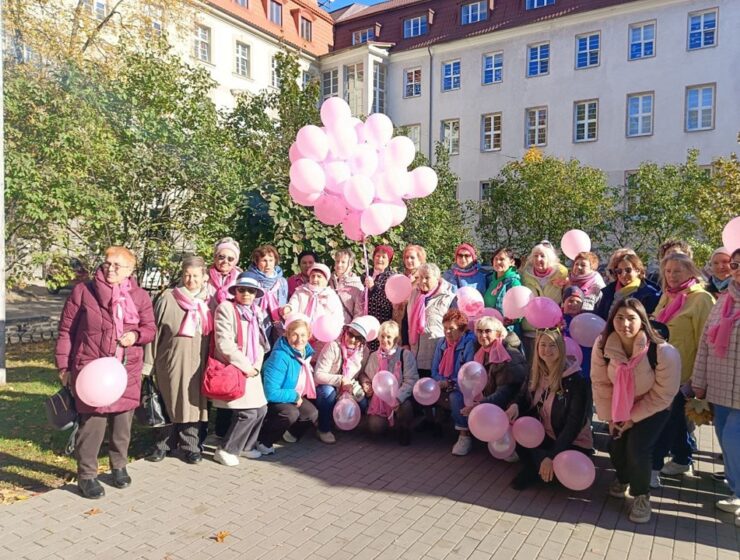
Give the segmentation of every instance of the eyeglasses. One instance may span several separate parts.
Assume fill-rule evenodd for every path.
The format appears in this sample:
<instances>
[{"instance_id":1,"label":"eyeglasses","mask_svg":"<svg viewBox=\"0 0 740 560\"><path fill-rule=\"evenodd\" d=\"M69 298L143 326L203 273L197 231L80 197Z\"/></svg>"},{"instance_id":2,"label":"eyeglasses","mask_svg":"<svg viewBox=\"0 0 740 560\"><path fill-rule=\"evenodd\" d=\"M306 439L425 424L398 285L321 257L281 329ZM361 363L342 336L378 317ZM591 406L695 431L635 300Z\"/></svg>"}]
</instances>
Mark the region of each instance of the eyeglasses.
<instances>
[{"instance_id":1,"label":"eyeglasses","mask_svg":"<svg viewBox=\"0 0 740 560\"><path fill-rule=\"evenodd\" d=\"M476 329L476 333L479 334L491 334L495 331L492 329Z\"/></svg>"},{"instance_id":2,"label":"eyeglasses","mask_svg":"<svg viewBox=\"0 0 740 560\"><path fill-rule=\"evenodd\" d=\"M627 267L623 269L617 268L612 271L614 275L619 276L623 274L623 273L627 274L631 274L632 273L634 269L630 267Z\"/></svg>"},{"instance_id":3,"label":"eyeglasses","mask_svg":"<svg viewBox=\"0 0 740 560\"><path fill-rule=\"evenodd\" d=\"M116 272L120 270L123 270L128 269L133 267L130 265L122 265L115 263L104 262L102 265L103 269L107 270L111 269Z\"/></svg>"},{"instance_id":4,"label":"eyeglasses","mask_svg":"<svg viewBox=\"0 0 740 560\"><path fill-rule=\"evenodd\" d=\"M456 256L458 256L458 258L471 259L472 257L473 256L469 253L460 253Z\"/></svg>"},{"instance_id":5,"label":"eyeglasses","mask_svg":"<svg viewBox=\"0 0 740 560\"><path fill-rule=\"evenodd\" d=\"M734 271L734 270L738 270L739 267L740 269L740 262L734 261L733 261L729 263L730 269Z\"/></svg>"},{"instance_id":6,"label":"eyeglasses","mask_svg":"<svg viewBox=\"0 0 740 560\"><path fill-rule=\"evenodd\" d=\"M257 293L257 289L250 287L245 287L241 286L243 287L237 287L235 291L241 294L242 294L246 293L254 295Z\"/></svg>"},{"instance_id":7,"label":"eyeglasses","mask_svg":"<svg viewBox=\"0 0 740 560\"><path fill-rule=\"evenodd\" d=\"M218 261L226 261L232 264L235 260L236 262L236 257L220 254L216 256L216 257Z\"/></svg>"},{"instance_id":8,"label":"eyeglasses","mask_svg":"<svg viewBox=\"0 0 740 560\"><path fill-rule=\"evenodd\" d=\"M354 331L350 330L346 330L346 335L350 338L356 340L364 340L364 337Z\"/></svg>"}]
</instances>

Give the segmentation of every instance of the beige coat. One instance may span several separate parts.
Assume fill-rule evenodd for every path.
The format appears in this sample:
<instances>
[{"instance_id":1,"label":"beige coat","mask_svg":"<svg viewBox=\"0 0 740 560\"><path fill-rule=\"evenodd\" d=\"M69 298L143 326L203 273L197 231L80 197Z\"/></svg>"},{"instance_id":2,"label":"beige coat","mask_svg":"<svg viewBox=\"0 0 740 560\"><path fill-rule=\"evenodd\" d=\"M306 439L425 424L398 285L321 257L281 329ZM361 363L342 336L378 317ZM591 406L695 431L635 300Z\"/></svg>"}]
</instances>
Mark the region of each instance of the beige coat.
<instances>
[{"instance_id":1,"label":"beige coat","mask_svg":"<svg viewBox=\"0 0 740 560\"><path fill-rule=\"evenodd\" d=\"M243 343L240 349L237 344L237 334L236 317L233 304L229 301L224 301L217 307L215 315L215 358L224 363L231 364L244 371L254 368L261 371L265 353L269 348L263 328L260 333L260 347L256 363L250 363L245 354L246 350L246 335L249 323L241 319L243 338ZM267 404L262 384L262 378L261 374L253 377L247 377L245 395L232 401L212 401L217 408L236 409L252 409L259 408ZM261 324L265 321L264 312L258 308Z\"/></svg>"},{"instance_id":2,"label":"beige coat","mask_svg":"<svg viewBox=\"0 0 740 560\"><path fill-rule=\"evenodd\" d=\"M176 336L186 314L174 299L173 290L169 289L162 294L155 305L155 318L157 329L155 340L145 347L143 374L148 375L153 372L163 398L169 418L175 423L190 423L207 420L207 402L200 392L202 373L207 357L210 339L197 331L193 337ZM204 289L198 297L205 300L208 292Z\"/></svg>"},{"instance_id":3,"label":"beige coat","mask_svg":"<svg viewBox=\"0 0 740 560\"><path fill-rule=\"evenodd\" d=\"M332 275L329 286L335 290L342 304L344 315L344 323L348 325L354 318L364 314L364 287L359 277L355 275L345 275L341 279L336 277L336 275Z\"/></svg>"},{"instance_id":4,"label":"beige coat","mask_svg":"<svg viewBox=\"0 0 740 560\"><path fill-rule=\"evenodd\" d=\"M314 377L316 385L330 385L338 388L342 383L343 378L342 369L342 358L340 346L338 342L334 341L325 345L318 356L314 370ZM349 375L351 380L355 380L358 376L364 365L367 360L368 352L367 347L363 346L359 351L362 356L355 368L350 365Z\"/></svg>"},{"instance_id":5,"label":"beige coat","mask_svg":"<svg viewBox=\"0 0 740 560\"><path fill-rule=\"evenodd\" d=\"M444 331L442 323L442 319L450 307L455 297L450 284L445 280L440 278L440 290L430 298L426 305L426 326L424 332L420 335L418 343L409 346L416 359L417 367L422 370L431 370L434 354L438 341L444 337ZM417 299L425 296L419 292L418 288L413 289L406 307L406 317L410 316Z\"/></svg>"},{"instance_id":6,"label":"beige coat","mask_svg":"<svg viewBox=\"0 0 740 560\"><path fill-rule=\"evenodd\" d=\"M657 346L657 368L653 370L646 354L635 368L634 375L635 388L634 392L635 398L631 413L631 420L636 423L669 408L680 386L681 368L681 358L676 348L666 342ZM617 372L618 365L628 361L617 333L612 333L607 340L604 350L601 350L601 335L596 341L593 347L591 367L591 374L594 402L598 416L604 421L611 421L611 410L613 387ZM647 343L647 336L641 333L641 338L635 342L634 352L638 353ZM603 357L609 357L608 363Z\"/></svg>"},{"instance_id":7,"label":"beige coat","mask_svg":"<svg viewBox=\"0 0 740 560\"><path fill-rule=\"evenodd\" d=\"M412 396L413 387L419 378L416 361L412 352L408 350L403 350L397 347L394 353L388 360L387 368L392 372L395 372L396 364L402 356L403 361L401 364L402 377L398 395L398 400L402 403ZM359 378L360 382L368 381L372 384L372 380L379 370L379 350L370 354L363 370Z\"/></svg>"}]
</instances>

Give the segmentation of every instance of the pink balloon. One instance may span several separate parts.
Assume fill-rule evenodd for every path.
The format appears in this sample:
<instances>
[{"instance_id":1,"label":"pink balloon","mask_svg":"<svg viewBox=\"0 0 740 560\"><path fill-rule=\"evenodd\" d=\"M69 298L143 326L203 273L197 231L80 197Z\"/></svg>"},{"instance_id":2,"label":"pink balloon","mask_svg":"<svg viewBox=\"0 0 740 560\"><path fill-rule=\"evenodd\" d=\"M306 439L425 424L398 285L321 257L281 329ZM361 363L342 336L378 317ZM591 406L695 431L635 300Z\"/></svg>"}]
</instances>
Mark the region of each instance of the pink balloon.
<instances>
[{"instance_id":1,"label":"pink balloon","mask_svg":"<svg viewBox=\"0 0 740 560\"><path fill-rule=\"evenodd\" d=\"M328 97L322 104L320 110L321 120L324 125L329 128L333 128L338 125L340 125L352 118L350 106L344 100L338 97Z\"/></svg>"},{"instance_id":2,"label":"pink balloon","mask_svg":"<svg viewBox=\"0 0 740 560\"><path fill-rule=\"evenodd\" d=\"M86 404L92 407L106 407L116 402L123 395L128 383L128 375L122 363L114 357L103 357L92 361L82 368L75 381L74 390L76 397Z\"/></svg>"},{"instance_id":3,"label":"pink balloon","mask_svg":"<svg viewBox=\"0 0 740 560\"><path fill-rule=\"evenodd\" d=\"M513 423L512 430L513 436L517 443L526 448L534 448L539 446L544 441L545 435L545 431L544 427L540 421L533 417L524 416L519 418Z\"/></svg>"},{"instance_id":4,"label":"pink balloon","mask_svg":"<svg viewBox=\"0 0 740 560\"><path fill-rule=\"evenodd\" d=\"M314 125L306 125L301 128L297 134L295 143L300 153L306 157L318 162L325 159L329 150L329 139L322 129Z\"/></svg>"},{"instance_id":5,"label":"pink balloon","mask_svg":"<svg viewBox=\"0 0 740 560\"><path fill-rule=\"evenodd\" d=\"M355 175L343 183L343 194L348 206L352 209L361 211L367 209L372 204L375 189L371 180L367 177L360 175Z\"/></svg>"},{"instance_id":6,"label":"pink balloon","mask_svg":"<svg viewBox=\"0 0 740 560\"><path fill-rule=\"evenodd\" d=\"M406 205L401 199L388 203L388 208L392 215L391 227L399 226L406 218L408 214L408 209Z\"/></svg>"},{"instance_id":7,"label":"pink balloon","mask_svg":"<svg viewBox=\"0 0 740 560\"><path fill-rule=\"evenodd\" d=\"M312 334L319 341L328 343L337 339L341 334L343 327L343 316L337 316L330 314L324 314L315 319L311 327Z\"/></svg>"},{"instance_id":8,"label":"pink balloon","mask_svg":"<svg viewBox=\"0 0 740 560\"><path fill-rule=\"evenodd\" d=\"M418 379L413 388L413 395L416 402L423 406L430 406L436 404L440 397L441 391L437 381L430 377Z\"/></svg>"},{"instance_id":9,"label":"pink balloon","mask_svg":"<svg viewBox=\"0 0 740 560\"><path fill-rule=\"evenodd\" d=\"M488 381L488 377L487 372L484 366L473 360L462 365L458 373L458 385L463 395L466 406L472 405L475 398L482 393Z\"/></svg>"},{"instance_id":10,"label":"pink balloon","mask_svg":"<svg viewBox=\"0 0 740 560\"><path fill-rule=\"evenodd\" d=\"M317 201L314 206L314 211L318 220L327 225L333 226L341 224L347 216L347 209L342 198L338 196L324 193Z\"/></svg>"},{"instance_id":11,"label":"pink balloon","mask_svg":"<svg viewBox=\"0 0 740 560\"><path fill-rule=\"evenodd\" d=\"M397 402L397 398L399 390L398 382L393 374L389 371L381 370L373 377L372 384L374 395L390 406L395 406Z\"/></svg>"},{"instance_id":12,"label":"pink balloon","mask_svg":"<svg viewBox=\"0 0 740 560\"><path fill-rule=\"evenodd\" d=\"M345 160L349 159L358 145L357 133L354 125L349 122L345 122L340 126L325 129L328 139L329 151L335 158Z\"/></svg>"},{"instance_id":13,"label":"pink balloon","mask_svg":"<svg viewBox=\"0 0 740 560\"><path fill-rule=\"evenodd\" d=\"M505 318L516 319L524 317L525 309L534 296L531 290L524 286L515 286L506 292L503 299L503 310Z\"/></svg>"},{"instance_id":14,"label":"pink balloon","mask_svg":"<svg viewBox=\"0 0 740 560\"><path fill-rule=\"evenodd\" d=\"M465 286L458 289L456 293L458 304L458 308L469 317L478 315L484 310L484 302L482 294L475 288L471 286Z\"/></svg>"},{"instance_id":15,"label":"pink balloon","mask_svg":"<svg viewBox=\"0 0 740 560\"><path fill-rule=\"evenodd\" d=\"M386 205L380 204L373 204L362 212L360 224L363 232L368 236L380 235L386 232L391 226L392 220L392 216Z\"/></svg>"},{"instance_id":16,"label":"pink balloon","mask_svg":"<svg viewBox=\"0 0 740 560\"><path fill-rule=\"evenodd\" d=\"M301 153L297 146L295 142L289 147L289 159L290 163L293 163L299 159L307 157Z\"/></svg>"},{"instance_id":17,"label":"pink balloon","mask_svg":"<svg viewBox=\"0 0 740 560\"><path fill-rule=\"evenodd\" d=\"M429 167L423 166L416 168L410 172L411 178L411 188L408 194L404 195L404 198L422 198L432 194L436 188L438 183L438 178L436 172Z\"/></svg>"},{"instance_id":18,"label":"pink balloon","mask_svg":"<svg viewBox=\"0 0 740 560\"><path fill-rule=\"evenodd\" d=\"M307 194L295 188L295 186L292 182L289 186L289 194L294 202L300 205L309 207L314 205L315 203L322 195L321 193L311 193Z\"/></svg>"},{"instance_id":19,"label":"pink balloon","mask_svg":"<svg viewBox=\"0 0 740 560\"><path fill-rule=\"evenodd\" d=\"M469 317L468 325L470 330L474 330L475 325L478 320L483 317L493 317L502 322L503 324L504 318L498 310L491 308L483 308L480 312L473 316Z\"/></svg>"},{"instance_id":20,"label":"pink balloon","mask_svg":"<svg viewBox=\"0 0 740 560\"><path fill-rule=\"evenodd\" d=\"M549 298L541 296L533 299L527 306L525 312L525 318L531 325L538 329L552 328L557 326L562 320L563 316L562 311L559 305Z\"/></svg>"},{"instance_id":21,"label":"pink balloon","mask_svg":"<svg viewBox=\"0 0 740 560\"><path fill-rule=\"evenodd\" d=\"M378 165L378 157L375 150L372 146L364 144L359 144L348 159L349 166L354 176L355 175L364 175L368 177L373 175Z\"/></svg>"},{"instance_id":22,"label":"pink balloon","mask_svg":"<svg viewBox=\"0 0 740 560\"><path fill-rule=\"evenodd\" d=\"M592 313L581 313L573 318L569 327L570 337L579 345L585 347L593 347L596 340L606 326L606 322L600 317Z\"/></svg>"},{"instance_id":23,"label":"pink balloon","mask_svg":"<svg viewBox=\"0 0 740 560\"><path fill-rule=\"evenodd\" d=\"M578 254L578 253L591 251L591 240L587 233L579 229L571 229L562 236L560 245L563 253L573 261Z\"/></svg>"},{"instance_id":24,"label":"pink balloon","mask_svg":"<svg viewBox=\"0 0 740 560\"><path fill-rule=\"evenodd\" d=\"M299 320L303 321L310 326L311 322L310 318L306 315L302 313L298 312L294 312L289 314L283 319L284 327L286 327L295 320Z\"/></svg>"},{"instance_id":25,"label":"pink balloon","mask_svg":"<svg viewBox=\"0 0 740 560\"><path fill-rule=\"evenodd\" d=\"M570 356L575 358L578 366L581 366L583 359L583 352L580 346L570 337L565 336L564 339L566 352L566 356Z\"/></svg>"},{"instance_id":26,"label":"pink balloon","mask_svg":"<svg viewBox=\"0 0 740 560\"><path fill-rule=\"evenodd\" d=\"M507 415L499 406L489 403L483 403L474 407L469 416L468 422L469 428L473 436L482 441L487 442L492 442L500 439L505 435L509 428L509 421Z\"/></svg>"},{"instance_id":27,"label":"pink balloon","mask_svg":"<svg viewBox=\"0 0 740 560\"><path fill-rule=\"evenodd\" d=\"M351 177L351 172L348 165L342 161L333 161L331 162L324 162L323 167L326 179L326 190L334 194L343 195L343 183Z\"/></svg>"},{"instance_id":28,"label":"pink balloon","mask_svg":"<svg viewBox=\"0 0 740 560\"><path fill-rule=\"evenodd\" d=\"M400 304L408 300L413 288L411 280L406 276L402 274L395 274L388 278L385 285L385 294L389 301L394 304Z\"/></svg>"},{"instance_id":29,"label":"pink balloon","mask_svg":"<svg viewBox=\"0 0 740 560\"><path fill-rule=\"evenodd\" d=\"M347 238L353 241L362 242L365 236L360 226L361 216L361 212L350 212L342 223L342 231Z\"/></svg>"},{"instance_id":30,"label":"pink balloon","mask_svg":"<svg viewBox=\"0 0 740 560\"><path fill-rule=\"evenodd\" d=\"M511 429L508 429L502 438L488 443L488 447L489 451L494 458L503 460L509 458L514 452L516 448L516 442L513 436Z\"/></svg>"},{"instance_id":31,"label":"pink balloon","mask_svg":"<svg viewBox=\"0 0 740 560\"><path fill-rule=\"evenodd\" d=\"M377 147L383 147L391 140L393 133L393 123L384 113L373 113L366 120L363 127L363 131L365 138L368 143Z\"/></svg>"},{"instance_id":32,"label":"pink balloon","mask_svg":"<svg viewBox=\"0 0 740 560\"><path fill-rule=\"evenodd\" d=\"M338 400L333 409L332 414L335 425L341 430L348 431L355 429L358 425L361 419L361 411L359 406L355 400L349 394L345 393Z\"/></svg>"},{"instance_id":33,"label":"pink balloon","mask_svg":"<svg viewBox=\"0 0 740 560\"><path fill-rule=\"evenodd\" d=\"M375 181L376 187L376 191L375 195L377 199L386 202L393 202L401 200L406 193L411 189L411 175L407 171L397 168L389 168L378 175Z\"/></svg>"},{"instance_id":34,"label":"pink balloon","mask_svg":"<svg viewBox=\"0 0 740 560\"><path fill-rule=\"evenodd\" d=\"M384 160L386 164L405 169L413 162L416 152L416 148L412 140L405 136L397 136L392 138L386 147L384 154Z\"/></svg>"},{"instance_id":35,"label":"pink balloon","mask_svg":"<svg viewBox=\"0 0 740 560\"><path fill-rule=\"evenodd\" d=\"M581 491L590 487L594 482L596 475L594 464L590 458L581 452L574 450L565 450L556 455L553 461L553 466L554 472L557 478L562 485L574 491Z\"/></svg>"},{"instance_id":36,"label":"pink balloon","mask_svg":"<svg viewBox=\"0 0 740 560\"><path fill-rule=\"evenodd\" d=\"M314 161L306 158L303 158L298 160L290 166L290 179L296 189L307 194L313 194L322 192L326 184L326 178L322 167Z\"/></svg>"},{"instance_id":37,"label":"pink balloon","mask_svg":"<svg viewBox=\"0 0 740 560\"><path fill-rule=\"evenodd\" d=\"M740 248L740 216L737 216L728 222L724 228L723 227L722 238L724 247L731 253L736 249Z\"/></svg>"},{"instance_id":38,"label":"pink balloon","mask_svg":"<svg viewBox=\"0 0 740 560\"><path fill-rule=\"evenodd\" d=\"M367 141L364 125L364 123L358 119L356 120L360 121L354 124L354 129L358 140L358 144L363 144Z\"/></svg>"}]
</instances>

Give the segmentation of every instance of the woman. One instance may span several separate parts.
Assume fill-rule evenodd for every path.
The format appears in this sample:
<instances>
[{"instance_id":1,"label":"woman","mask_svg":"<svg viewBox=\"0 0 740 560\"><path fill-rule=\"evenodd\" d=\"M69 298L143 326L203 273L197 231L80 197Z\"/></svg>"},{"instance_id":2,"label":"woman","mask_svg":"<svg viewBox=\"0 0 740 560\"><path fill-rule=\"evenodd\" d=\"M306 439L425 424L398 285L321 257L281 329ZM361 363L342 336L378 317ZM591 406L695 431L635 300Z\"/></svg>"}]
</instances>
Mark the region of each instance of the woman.
<instances>
[{"instance_id":1,"label":"woman","mask_svg":"<svg viewBox=\"0 0 740 560\"><path fill-rule=\"evenodd\" d=\"M483 295L488 287L490 276L490 271L481 266L478 261L476 252L474 247L467 243L463 243L456 248L454 257L456 262L445 272L443 277L452 287L454 291L465 286L470 286L474 287Z\"/></svg>"},{"instance_id":2,"label":"woman","mask_svg":"<svg viewBox=\"0 0 740 560\"><path fill-rule=\"evenodd\" d=\"M517 269L517 260L514 253L511 249L504 247L496 249L493 254L492 261L493 273L489 284L484 294L484 299L485 307L495 309L503 315L503 300L506 293L509 289L521 285L521 278Z\"/></svg>"},{"instance_id":3,"label":"woman","mask_svg":"<svg viewBox=\"0 0 740 560\"><path fill-rule=\"evenodd\" d=\"M606 320L610 314L611 308L617 302L629 296L641 302L649 314L653 312L659 301L662 293L661 287L645 278L646 270L640 258L630 249L619 249L609 258L609 272L615 280L602 289L601 297L593 312Z\"/></svg>"},{"instance_id":4,"label":"woman","mask_svg":"<svg viewBox=\"0 0 740 560\"><path fill-rule=\"evenodd\" d=\"M285 335L278 340L262 370L265 396L268 403L267 413L260 432L256 448L263 456L275 453L273 444L288 431L290 443L298 440L318 420L318 410L308 399L316 399L315 384L310 359L314 352L308 341L311 336L309 324L301 319L295 319L287 325Z\"/></svg>"},{"instance_id":5,"label":"woman","mask_svg":"<svg viewBox=\"0 0 740 560\"><path fill-rule=\"evenodd\" d=\"M521 470L511 483L511 487L516 490L523 490L536 482L538 478L549 484L554 478L553 460L560 452L571 449L589 455L593 455L593 438L591 428L592 404L591 387L579 373L579 365L573 360L567 359L563 335L556 329L539 331L536 341L536 356L527 390L523 392L517 402L509 406L506 412L512 422L521 416L531 416L540 421L545 429L545 440L536 448L526 448L517 444L516 451L523 464Z\"/></svg>"},{"instance_id":6,"label":"woman","mask_svg":"<svg viewBox=\"0 0 740 560\"><path fill-rule=\"evenodd\" d=\"M681 384L687 384L691 377L692 371L704 326L714 304L714 299L703 287L701 273L690 258L684 254L675 252L667 255L661 263L661 272L663 295L655 310L654 315L658 322L665 324L669 331L669 339L681 356ZM668 421L655 447L653 458L653 487L659 487L659 474L674 475L691 472L692 457L693 453L685 415L686 393L691 393L688 385L685 389L676 392ZM664 465L664 458L670 452L673 458Z\"/></svg>"},{"instance_id":7,"label":"woman","mask_svg":"<svg viewBox=\"0 0 740 560\"><path fill-rule=\"evenodd\" d=\"M283 331L280 323L280 308L287 304L288 296L288 285L283 275L283 271L279 265L280 259L277 251L273 245L261 245L252 252L250 265L247 271L247 276L255 279L264 293L260 298L258 304L270 321L267 332L269 340L277 340Z\"/></svg>"},{"instance_id":8,"label":"woman","mask_svg":"<svg viewBox=\"0 0 740 560\"><path fill-rule=\"evenodd\" d=\"M200 393L201 377L208 353L213 320L208 305L208 291L205 284L207 278L205 261L200 257L193 256L183 259L181 270L181 286L165 291L156 302L155 317L157 328L155 339L145 348L143 375L150 375L153 371L164 401L166 411L172 424L158 430L155 450L145 459L152 462L162 461L168 453L180 447L188 464L196 464L202 460L200 441L200 422L207 422L207 401Z\"/></svg>"},{"instance_id":9,"label":"woman","mask_svg":"<svg viewBox=\"0 0 740 560\"><path fill-rule=\"evenodd\" d=\"M406 246L403 252L402 257L404 268L403 274L411 280L413 288L416 286L416 276L418 267L427 262L427 255L426 251L422 246L410 244ZM407 302L407 300L398 304L393 304L393 320L400 325L402 324Z\"/></svg>"},{"instance_id":10,"label":"woman","mask_svg":"<svg viewBox=\"0 0 740 560\"><path fill-rule=\"evenodd\" d=\"M593 348L591 374L594 404L599 419L608 422L610 437L609 453L617 475L609 489L609 495L623 499L627 488L635 499L629 515L631 522L647 523L651 517L650 494L651 463L654 448L670 414L669 409L680 384L681 359L677 350L658 336L651 327L645 307L639 300L629 297L616 302L610 314L604 331L596 341Z\"/></svg>"},{"instance_id":11,"label":"woman","mask_svg":"<svg viewBox=\"0 0 740 560\"><path fill-rule=\"evenodd\" d=\"M209 279L208 283L209 305L211 310L215 310L218 305L231 297L228 289L235 281L241 270L238 266L240 254L239 244L232 237L225 237L218 241L214 247L214 258L212 266L208 270Z\"/></svg>"},{"instance_id":12,"label":"woman","mask_svg":"<svg viewBox=\"0 0 740 560\"><path fill-rule=\"evenodd\" d=\"M385 284L389 277L395 273L390 267L393 259L394 253L393 249L387 245L380 245L374 248L373 257L373 265L369 275L364 277L363 280L366 291L365 297L367 298L367 313L377 319L380 324L386 321L391 320L393 315L393 305L388 299L385 293ZM379 345L378 339L369 343L368 346L371 351L376 351Z\"/></svg>"},{"instance_id":13,"label":"woman","mask_svg":"<svg viewBox=\"0 0 740 560\"><path fill-rule=\"evenodd\" d=\"M740 249L736 249L731 256L730 267L732 271L732 281L713 309L705 325L693 370L692 383L693 390L698 398L705 398L714 406L714 420L715 430L722 450L725 469L725 476L732 495L717 501L717 508L735 514L735 525L740 527Z\"/></svg>"},{"instance_id":14,"label":"woman","mask_svg":"<svg viewBox=\"0 0 740 560\"><path fill-rule=\"evenodd\" d=\"M369 431L376 436L387 431L390 427L397 426L399 445L406 446L410 444L410 429L413 418L412 393L414 385L419 378L415 359L410 351L400 348L400 330L398 324L393 321L386 321L379 327L379 349L371 354L359 379L366 397L370 399L367 414ZM373 394L372 380L379 371L389 371L394 375L400 388L395 405L391 406Z\"/></svg>"},{"instance_id":15,"label":"woman","mask_svg":"<svg viewBox=\"0 0 740 560\"><path fill-rule=\"evenodd\" d=\"M344 315L344 324L348 324L356 317L363 315L363 293L364 289L361 280L354 272L355 256L349 249L341 249L334 252L334 272L329 281L329 286L336 291L342 304Z\"/></svg>"},{"instance_id":16,"label":"woman","mask_svg":"<svg viewBox=\"0 0 740 560\"><path fill-rule=\"evenodd\" d=\"M566 283L568 274L567 269L560 263L555 251L549 242L543 241L532 249L521 272L522 284L532 291L534 297L548 297L560 306L562 300L562 290ZM535 329L525 318L521 323L524 346L524 352L530 365L533 365L534 355Z\"/></svg>"},{"instance_id":17,"label":"woman","mask_svg":"<svg viewBox=\"0 0 740 560\"><path fill-rule=\"evenodd\" d=\"M267 404L260 375L265 353L270 349L265 327L270 323L262 308L256 304L256 299L264 296L264 292L257 281L246 272L238 277L234 286L229 288L235 300L221 303L215 312L215 339L214 358L223 363L234 365L246 376L245 394L232 401L213 401L216 408L233 410L231 422L219 448L214 452L214 460L225 466L238 466L240 455L254 460L262 455L256 447L258 435L267 411Z\"/></svg>"},{"instance_id":18,"label":"woman","mask_svg":"<svg viewBox=\"0 0 740 560\"><path fill-rule=\"evenodd\" d=\"M459 437L452 449L452 455L464 455L468 453L472 442L467 426L467 418L459 414L464 405L462 395L457 384L457 378L460 367L464 364L474 360L476 339L474 333L468 330L468 319L463 313L456 309L450 309L444 316L442 320L444 336L437 344L432 362L431 375L437 382L440 388L441 394L438 407L447 408L451 411L455 429L459 432Z\"/></svg>"},{"instance_id":19,"label":"woman","mask_svg":"<svg viewBox=\"0 0 740 560\"><path fill-rule=\"evenodd\" d=\"M143 347L154 340L156 329L152 304L148 295L131 276L136 266L136 257L125 247L113 246L106 250L103 264L96 272L92 281L76 285L65 303L60 320L55 360L62 385L70 385L75 397L78 374L85 366L98 358L114 356L125 364L127 384L122 396L112 404L104 407L93 407L76 397L79 427L75 449L79 490L84 497L94 499L102 497L105 493L97 478L98 468L97 456L106 434L106 426L111 427L108 446L114 486L126 489L132 482L127 472L128 450L133 414L140 401Z\"/></svg>"},{"instance_id":20,"label":"woman","mask_svg":"<svg viewBox=\"0 0 740 560\"><path fill-rule=\"evenodd\" d=\"M309 272L312 266L319 261L318 255L313 251L305 250L300 252L297 258L297 262L299 266L299 272L288 278L287 282L288 286L288 298L292 297L293 294L297 288L303 285L308 284L309 280Z\"/></svg>"},{"instance_id":21,"label":"woman","mask_svg":"<svg viewBox=\"0 0 740 560\"><path fill-rule=\"evenodd\" d=\"M730 251L723 247L721 247L714 251L710 259L709 266L709 271L707 287L707 291L716 298L727 290L732 280L733 275L730 266L731 258Z\"/></svg>"},{"instance_id":22,"label":"woman","mask_svg":"<svg viewBox=\"0 0 740 560\"><path fill-rule=\"evenodd\" d=\"M573 265L568 277L568 285L580 288L584 294L583 304L581 308L583 312L590 312L594 310L601 296L601 291L606 285L604 279L598 271L599 259L595 253L589 252L582 252L577 254L574 260Z\"/></svg>"},{"instance_id":23,"label":"woman","mask_svg":"<svg viewBox=\"0 0 740 560\"><path fill-rule=\"evenodd\" d=\"M319 412L318 429L317 435L322 442L329 444L335 443L336 439L331 430L333 409L338 397L342 393L347 392L362 401L364 397L362 389L357 378L368 356L365 344L368 338L374 339L367 320L372 318L361 316L345 326L339 340L326 344L320 352L316 362L315 377L317 398L316 403Z\"/></svg>"}]
</instances>

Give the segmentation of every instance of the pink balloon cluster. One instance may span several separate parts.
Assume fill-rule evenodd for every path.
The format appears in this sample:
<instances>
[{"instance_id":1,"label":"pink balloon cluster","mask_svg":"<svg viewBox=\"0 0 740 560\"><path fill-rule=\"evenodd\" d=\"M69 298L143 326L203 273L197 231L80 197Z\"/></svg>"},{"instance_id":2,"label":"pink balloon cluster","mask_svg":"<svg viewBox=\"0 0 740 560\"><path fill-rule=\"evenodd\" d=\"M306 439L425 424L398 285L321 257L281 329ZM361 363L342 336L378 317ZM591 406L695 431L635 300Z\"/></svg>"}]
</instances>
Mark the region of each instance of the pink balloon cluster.
<instances>
[{"instance_id":1,"label":"pink balloon cluster","mask_svg":"<svg viewBox=\"0 0 740 560\"><path fill-rule=\"evenodd\" d=\"M329 226L341 225L344 233L350 240L361 241L366 236L380 235L403 222L407 214L406 200L428 196L437 188L437 174L430 167L419 167L409 172L408 168L417 153L413 141L404 136L393 137L393 124L387 116L381 113L372 114L364 122L352 117L349 105L341 98L331 97L321 105L321 119L324 126L307 125L300 129L289 151L291 164L289 193L295 203L312 208L318 220Z\"/></svg>"}]
</instances>

